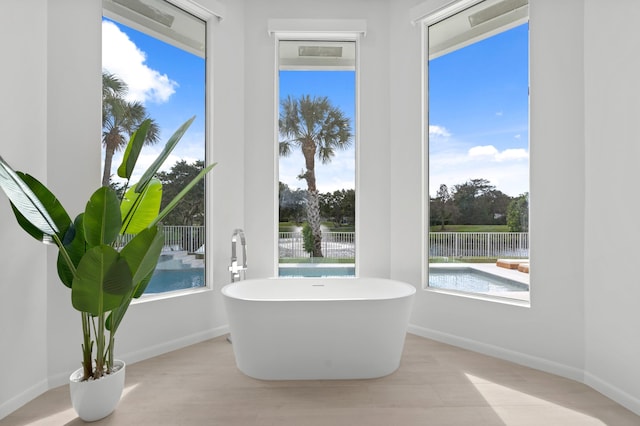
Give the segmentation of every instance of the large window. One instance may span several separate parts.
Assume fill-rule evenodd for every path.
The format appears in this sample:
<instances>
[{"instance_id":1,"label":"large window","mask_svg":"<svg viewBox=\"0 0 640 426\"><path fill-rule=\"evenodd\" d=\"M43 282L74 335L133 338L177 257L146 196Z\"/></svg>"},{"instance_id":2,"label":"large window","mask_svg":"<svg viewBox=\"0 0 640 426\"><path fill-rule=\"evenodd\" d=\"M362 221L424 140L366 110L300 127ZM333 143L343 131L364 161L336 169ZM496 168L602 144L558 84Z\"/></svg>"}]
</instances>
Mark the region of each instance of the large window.
<instances>
[{"instance_id":1,"label":"large window","mask_svg":"<svg viewBox=\"0 0 640 426\"><path fill-rule=\"evenodd\" d=\"M426 21L427 59L429 196L428 287L433 288L525 300L529 299L528 209L529 199L529 37L527 0L462 1Z\"/></svg>"},{"instance_id":2,"label":"large window","mask_svg":"<svg viewBox=\"0 0 640 426\"><path fill-rule=\"evenodd\" d=\"M356 41L280 40L278 45L279 57L279 211L279 275L311 277L326 276L355 276L355 127Z\"/></svg>"},{"instance_id":3,"label":"large window","mask_svg":"<svg viewBox=\"0 0 640 426\"><path fill-rule=\"evenodd\" d=\"M158 173L158 177L163 183L163 206L205 166L206 117L205 113L206 37L206 25L203 21L163 0L103 0L104 16L102 24L103 46L103 123L102 174L103 184L122 190L124 183L117 175L116 171L122 158L122 151L132 133L144 119L151 118L152 125L138 163L132 182L136 182L135 173L143 173L145 169L157 156L173 133L192 116L197 117ZM205 286L205 180L191 191L163 222L165 234L165 245L155 273L145 292L149 294Z\"/></svg>"}]
</instances>

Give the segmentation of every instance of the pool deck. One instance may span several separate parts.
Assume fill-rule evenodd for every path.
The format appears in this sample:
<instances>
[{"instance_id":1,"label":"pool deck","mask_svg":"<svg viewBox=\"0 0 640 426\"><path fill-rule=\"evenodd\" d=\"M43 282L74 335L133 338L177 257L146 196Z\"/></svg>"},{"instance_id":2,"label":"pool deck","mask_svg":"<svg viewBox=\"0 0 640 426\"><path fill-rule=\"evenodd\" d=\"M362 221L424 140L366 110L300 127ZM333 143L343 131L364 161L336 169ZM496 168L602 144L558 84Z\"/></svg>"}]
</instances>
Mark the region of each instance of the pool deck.
<instances>
[{"instance_id":1,"label":"pool deck","mask_svg":"<svg viewBox=\"0 0 640 426\"><path fill-rule=\"evenodd\" d=\"M468 268L478 270L483 272L512 280L529 286L530 282L530 278L529 273L520 272L516 269L509 269L497 266L495 263L433 263L428 266L431 268L440 268L444 269L449 268ZM496 292L488 293L485 295L511 299L515 299L521 301L530 301L530 291L511 291L509 292Z\"/></svg>"}]
</instances>

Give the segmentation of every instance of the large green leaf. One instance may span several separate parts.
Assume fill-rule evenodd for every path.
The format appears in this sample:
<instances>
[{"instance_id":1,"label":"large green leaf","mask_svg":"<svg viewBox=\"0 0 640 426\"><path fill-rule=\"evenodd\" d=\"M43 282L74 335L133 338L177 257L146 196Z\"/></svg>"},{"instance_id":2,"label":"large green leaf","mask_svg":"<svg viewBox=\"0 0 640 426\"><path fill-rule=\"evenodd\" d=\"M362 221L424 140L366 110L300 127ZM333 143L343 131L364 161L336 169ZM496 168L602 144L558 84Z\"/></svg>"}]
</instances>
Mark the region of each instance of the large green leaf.
<instances>
[{"instance_id":1,"label":"large green leaf","mask_svg":"<svg viewBox=\"0 0 640 426\"><path fill-rule=\"evenodd\" d=\"M95 316L103 314L116 308L121 305L124 295L132 291L131 272L125 259L121 257L117 251L108 245L99 245L88 250L82 258L77 269L77 275L73 282L71 295L73 307L79 311L88 313Z\"/></svg>"},{"instance_id":2,"label":"large green leaf","mask_svg":"<svg viewBox=\"0 0 640 426\"><path fill-rule=\"evenodd\" d=\"M145 229L136 235L121 251L120 255L126 259L133 274L132 282L134 287L147 276L154 271L161 253L164 243L164 232L156 226Z\"/></svg>"},{"instance_id":3,"label":"large green leaf","mask_svg":"<svg viewBox=\"0 0 640 426\"><path fill-rule=\"evenodd\" d=\"M58 229L57 235L61 241L71 225L71 220L68 214L55 195L39 181L35 178L22 172L16 171L16 173L33 192L49 214ZM45 239L45 234L37 227L28 220L16 207L12 202L11 204L12 208L18 222L23 229L37 240L42 241Z\"/></svg>"},{"instance_id":4,"label":"large green leaf","mask_svg":"<svg viewBox=\"0 0 640 426\"><path fill-rule=\"evenodd\" d=\"M122 162L117 171L118 176L126 179L130 179L145 141L148 130L151 124L151 119L146 119L140 126L131 137L129 142L125 150Z\"/></svg>"},{"instance_id":5,"label":"large green leaf","mask_svg":"<svg viewBox=\"0 0 640 426\"><path fill-rule=\"evenodd\" d=\"M137 185L135 185L127 191L120 205L122 218L122 227L120 233L125 234L136 234L149 226L156 218L160 209L162 198L162 184L159 180L154 178L149 183L146 188L142 193L138 193L137 189Z\"/></svg>"},{"instance_id":6,"label":"large green leaf","mask_svg":"<svg viewBox=\"0 0 640 426\"><path fill-rule=\"evenodd\" d=\"M144 293L148 285L153 277L155 271L156 270L152 271L135 286L134 291L133 298L137 298L141 297Z\"/></svg>"},{"instance_id":7,"label":"large green leaf","mask_svg":"<svg viewBox=\"0 0 640 426\"><path fill-rule=\"evenodd\" d=\"M108 245L113 243L119 234L121 226L120 204L116 192L112 189L108 187L101 187L93 193L86 206L84 218L84 230L86 242L92 247L104 244Z\"/></svg>"},{"instance_id":8,"label":"large green leaf","mask_svg":"<svg viewBox=\"0 0 640 426\"><path fill-rule=\"evenodd\" d=\"M14 207L14 211L18 211L24 219L44 235L51 236L60 232L52 217L45 206L39 198L10 166L0 156L0 186L11 202ZM33 229L25 229L29 234L33 235ZM24 224L19 221L21 227Z\"/></svg>"},{"instance_id":9,"label":"large green leaf","mask_svg":"<svg viewBox=\"0 0 640 426\"><path fill-rule=\"evenodd\" d=\"M63 243L67 253L73 264L74 264L76 270L84 254L87 247L84 235L84 226L83 221L84 212L77 216L74 222L65 235ZM57 266L58 275L64 285L71 288L73 283L74 275L67 263L61 251L58 253Z\"/></svg>"},{"instance_id":10,"label":"large green leaf","mask_svg":"<svg viewBox=\"0 0 640 426\"><path fill-rule=\"evenodd\" d=\"M106 324L107 329L114 333L116 332L130 304L132 298L137 298L141 296L149 283L153 274L162 250L164 243L164 232L156 226L144 230L135 236L121 251L121 256L126 259L133 274L132 283L132 292L127 294L119 307L113 310L107 319Z\"/></svg>"},{"instance_id":11,"label":"large green leaf","mask_svg":"<svg viewBox=\"0 0 640 426\"><path fill-rule=\"evenodd\" d=\"M115 334L130 305L132 299L130 294L124 296L121 303L118 307L113 309L105 321L105 325L106 329L110 331L112 335Z\"/></svg>"},{"instance_id":12,"label":"large green leaf","mask_svg":"<svg viewBox=\"0 0 640 426\"><path fill-rule=\"evenodd\" d=\"M131 295L127 294L119 307L113 310L106 320L106 328L113 333L116 332L132 300ZM154 271L151 271L148 276L138 283L133 292L133 298L139 298L144 292L147 286L153 277Z\"/></svg>"},{"instance_id":13,"label":"large green leaf","mask_svg":"<svg viewBox=\"0 0 640 426\"><path fill-rule=\"evenodd\" d=\"M171 212L190 190L218 163L214 163L201 170L199 174L176 195L172 201L168 203L164 209L160 212L150 225L154 225L158 223Z\"/></svg>"},{"instance_id":14,"label":"large green leaf","mask_svg":"<svg viewBox=\"0 0 640 426\"><path fill-rule=\"evenodd\" d=\"M159 169L168 157L176 145L194 120L196 116L193 116L182 125L170 138L167 142L162 152L145 172L137 184L137 191L138 193L142 192Z\"/></svg>"}]
</instances>

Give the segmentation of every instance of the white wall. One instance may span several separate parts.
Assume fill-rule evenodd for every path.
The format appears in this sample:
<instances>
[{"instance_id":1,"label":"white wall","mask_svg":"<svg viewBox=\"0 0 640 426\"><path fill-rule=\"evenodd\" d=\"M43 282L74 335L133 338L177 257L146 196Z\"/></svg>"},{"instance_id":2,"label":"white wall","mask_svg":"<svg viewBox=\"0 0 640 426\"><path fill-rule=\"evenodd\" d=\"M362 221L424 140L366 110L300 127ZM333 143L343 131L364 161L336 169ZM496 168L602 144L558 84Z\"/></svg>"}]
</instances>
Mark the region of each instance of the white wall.
<instances>
[{"instance_id":1,"label":"white wall","mask_svg":"<svg viewBox=\"0 0 640 426\"><path fill-rule=\"evenodd\" d=\"M389 138L389 74L388 51L389 47L388 4L386 0L369 1L357 0L346 2L340 0L318 1L275 0L267 2L259 0L247 0L245 20L245 56L246 60L245 75L246 186L245 215L252 256L250 272L252 277L274 276L277 255L275 242L277 214L276 183L275 167L277 156L274 132L276 123L275 52L275 40L266 32L269 18L306 19L363 19L367 21L367 34L360 42L360 100L359 107L361 123L366 123L360 129L358 152L359 158L358 185L359 209L363 212L376 212L376 214L362 214L358 216L359 259L367 259L358 264L360 276L389 276Z\"/></svg>"},{"instance_id":2,"label":"white wall","mask_svg":"<svg viewBox=\"0 0 640 426\"><path fill-rule=\"evenodd\" d=\"M531 0L531 175L532 287L530 308L421 291L421 208L420 27L411 25L409 11L419 0L334 0L321 2L309 0L224 0L225 18L210 24L213 60L214 97L210 105L214 118L212 158L220 163L211 174L213 221L208 252L215 290L133 305L118 336L118 355L131 362L225 332L226 320L218 290L227 281L231 230L244 226L249 246L249 277L273 276L275 257L275 64L274 41L267 33L268 18L351 18L367 20L367 35L361 43L360 83L359 244L360 274L397 278L418 286L411 331L584 381L640 413L640 378L635 363L640 357L637 328L640 318L636 304L640 290L628 277L633 276L638 226L633 207L623 204L633 199L634 181L631 174L638 149L633 124L640 107L636 92L639 62L631 53L639 47L632 27L640 12L633 0L618 1L613 12L604 0ZM0 153L18 169L27 169L50 185L69 210L76 211L99 181L99 0L23 1L11 0L2 4L0 46L11 67L0 67L1 81L11 81L0 104L0 122L4 137ZM0 248L0 363L13 366L0 373L0 418L47 388L62 383L79 361L79 322L53 269L54 252L29 240L16 226L5 199L0 204L0 227L5 243ZM81 150L81 156L67 157L68 150ZM447 0L430 0L426 5L439 6Z\"/></svg>"},{"instance_id":3,"label":"white wall","mask_svg":"<svg viewBox=\"0 0 640 426\"><path fill-rule=\"evenodd\" d=\"M633 0L618 1L614 9L604 2L590 0L585 3L585 48L586 189L585 251L586 382L640 412L640 335L639 331L640 319L640 288L637 270L639 251L640 224L638 213L638 180L635 175L640 157L640 144L638 140L638 122L640 115L639 79L640 71L640 39L637 32L637 23L640 18L640 3Z\"/></svg>"},{"instance_id":4,"label":"white wall","mask_svg":"<svg viewBox=\"0 0 640 426\"><path fill-rule=\"evenodd\" d=\"M42 97L46 106L47 186L54 192L72 218L85 208L86 202L93 191L99 187L100 162L101 108L101 75L100 36L101 3L96 1L64 0L49 7L46 25L47 43L46 65L47 86L46 97ZM60 384L67 380L69 372L81 367L81 338L80 314L71 307L69 289L60 283L56 268L57 250L50 246L47 255L47 319L46 323L48 374L50 384Z\"/></svg>"},{"instance_id":5,"label":"white wall","mask_svg":"<svg viewBox=\"0 0 640 426\"><path fill-rule=\"evenodd\" d=\"M509 358L581 380L584 364L582 254L584 204L583 161L584 153L582 104L582 1L562 2L532 1L530 6L531 24L531 231L532 239L531 308L419 290L412 319L413 332L477 350ZM392 276L421 286L421 241L417 231L421 224L419 205L421 195L420 178L420 121L419 112L420 26L411 26L406 14L408 7L393 10L392 62L396 64L391 75L392 111L392 133L398 148L392 151L392 193L399 201L392 202ZM433 9L447 2L431 1ZM559 220L558 211L570 221Z\"/></svg>"},{"instance_id":6,"label":"white wall","mask_svg":"<svg viewBox=\"0 0 640 426\"><path fill-rule=\"evenodd\" d=\"M246 210L247 235L251 246L249 277L267 277L275 275L277 252L275 237L277 230L277 185L276 176L278 156L275 134L278 98L276 80L275 38L267 33L268 19L361 19L366 21L367 33L360 41L358 79L360 97L358 107L361 123L367 123L359 129L357 153L359 163L357 174L359 211L377 213L359 215L357 222L359 243L357 257L367 261L359 261L357 267L361 276L389 276L389 204L389 126L387 117L389 112L388 71L388 4L386 0L318 1L275 0L267 2L259 0L246 0L245 31L245 44L245 120Z\"/></svg>"},{"instance_id":7,"label":"white wall","mask_svg":"<svg viewBox=\"0 0 640 426\"><path fill-rule=\"evenodd\" d=\"M46 248L19 229L5 196L0 194L0 233L2 240L0 247L0 349L0 365L5 366L0 373L0 418L17 408L23 403L47 389L47 344L46 331L47 299ZM0 50L3 56L3 64L0 68L0 79L3 83L3 94L0 98L0 155L16 169L28 171L39 180L46 182L47 176L46 117L45 93L47 89L46 58L47 54L47 0L26 2L19 0L11 0L3 4L3 11L0 15Z\"/></svg>"},{"instance_id":8,"label":"white wall","mask_svg":"<svg viewBox=\"0 0 640 426\"><path fill-rule=\"evenodd\" d=\"M637 185L629 171L636 168L638 149L636 125L640 104L637 91L640 62L634 53L640 45L633 23L640 17L640 5L631 0L616 3L614 8L607 2L530 0L531 116L531 308L527 308L430 292L419 291L411 322L415 333L487 353L585 382L640 414L640 370L636 367L640 354L638 298L640 291L633 278L638 248L637 202L633 196ZM420 241L412 230L419 229L419 188L406 185L420 180L419 116L415 116L421 102L415 84L419 76L419 59L414 55L420 44L419 28L408 25L405 11L417 3L409 0L403 8L394 2L391 12L391 133L401 146L392 150L391 276L420 285ZM420 4L421 9L442 7L447 0L431 0Z\"/></svg>"},{"instance_id":9,"label":"white wall","mask_svg":"<svg viewBox=\"0 0 640 426\"><path fill-rule=\"evenodd\" d=\"M17 169L28 171L50 187L73 217L82 210L90 193L100 185L101 0L35 0L28 2L11 0L2 4L0 44L3 56L0 78L6 82L0 108L0 125L3 135L0 154ZM211 62L211 73L219 82L220 93L209 106L219 125L211 130L219 143L212 147L213 159L226 162L211 173L212 199L235 201L232 205L216 204L210 250L216 256L209 264L209 273L213 278L213 289L178 297L132 305L117 337L117 356L131 362L226 333L226 321L218 291L229 279L226 265L228 258L217 254L228 253L231 229L242 225L242 195L244 191L242 180L233 187L227 184L239 172L242 176L242 104L233 95L242 99L242 57L236 49L242 50L242 8L230 2L225 26L214 17L209 27L213 49L219 50L217 60ZM71 370L79 367L81 359L81 315L71 308L69 290L59 283L55 269L56 249L39 244L18 229L5 197L0 195L0 230L5 243L0 246L0 363L7 367L0 374L0 419L49 388L66 383ZM226 41L229 37L235 41L230 48Z\"/></svg>"}]
</instances>

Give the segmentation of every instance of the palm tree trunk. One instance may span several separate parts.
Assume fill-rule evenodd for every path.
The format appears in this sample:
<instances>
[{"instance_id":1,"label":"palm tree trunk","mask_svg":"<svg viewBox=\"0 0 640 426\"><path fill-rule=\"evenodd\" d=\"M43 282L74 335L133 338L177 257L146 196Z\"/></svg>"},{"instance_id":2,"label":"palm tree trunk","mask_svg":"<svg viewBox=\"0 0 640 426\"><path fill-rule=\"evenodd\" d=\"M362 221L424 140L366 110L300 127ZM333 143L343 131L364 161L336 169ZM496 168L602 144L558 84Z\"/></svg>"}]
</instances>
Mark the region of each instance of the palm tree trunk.
<instances>
[{"instance_id":1,"label":"palm tree trunk","mask_svg":"<svg viewBox=\"0 0 640 426\"><path fill-rule=\"evenodd\" d=\"M108 187L110 184L110 179L112 163L112 159L114 154L114 150L106 146L105 153L105 161L102 180L102 186Z\"/></svg>"},{"instance_id":2,"label":"palm tree trunk","mask_svg":"<svg viewBox=\"0 0 640 426\"><path fill-rule=\"evenodd\" d=\"M320 223L319 194L317 190L312 191L308 191L308 197L307 214L309 223L312 231L314 243L313 248L313 257L323 257L321 245L322 237Z\"/></svg>"},{"instance_id":3,"label":"palm tree trunk","mask_svg":"<svg viewBox=\"0 0 640 426\"><path fill-rule=\"evenodd\" d=\"M308 221L311 228L314 242L313 247L313 257L323 257L321 247L322 237L320 225L319 193L316 186L315 167L315 163L316 145L313 139L309 137L302 145L303 155L305 159L306 171L302 177L306 180L308 189L308 200L307 211Z\"/></svg>"}]
</instances>

